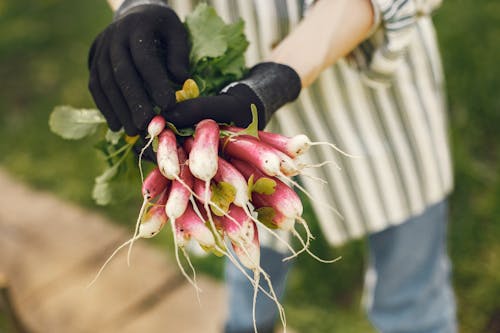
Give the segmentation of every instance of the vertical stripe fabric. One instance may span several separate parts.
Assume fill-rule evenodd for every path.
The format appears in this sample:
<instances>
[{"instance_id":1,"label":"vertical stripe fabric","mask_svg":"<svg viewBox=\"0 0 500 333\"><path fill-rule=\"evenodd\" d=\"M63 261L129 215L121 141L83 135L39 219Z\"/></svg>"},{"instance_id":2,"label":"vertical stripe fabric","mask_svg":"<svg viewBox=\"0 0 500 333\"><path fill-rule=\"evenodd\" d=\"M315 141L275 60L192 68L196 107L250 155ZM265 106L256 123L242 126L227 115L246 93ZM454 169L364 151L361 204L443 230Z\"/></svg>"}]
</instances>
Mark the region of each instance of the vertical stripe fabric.
<instances>
[{"instance_id":1,"label":"vertical stripe fabric","mask_svg":"<svg viewBox=\"0 0 500 333\"><path fill-rule=\"evenodd\" d=\"M359 158L345 157L326 145L312 146L303 161L310 165L328 161L336 162L317 168L309 168L300 180L313 198L311 205L326 238L332 245L340 245L348 241L401 223L442 199L451 191L453 184L452 170L447 133L446 106L442 68L434 30L429 13L440 4L440 0L371 0L379 20L373 34L348 56L323 72L313 85L302 91L297 101L285 106L276 113L267 129L291 136L305 132L313 141L332 143ZM242 18L245 22L245 33L251 44L246 54L247 66L251 66L265 58L276 44L292 31L304 16L304 11L312 1L292 0L212 0L208 1L227 22ZM200 1L176 0L169 3L182 17ZM318 178L328 181L326 186Z\"/></svg>"}]
</instances>

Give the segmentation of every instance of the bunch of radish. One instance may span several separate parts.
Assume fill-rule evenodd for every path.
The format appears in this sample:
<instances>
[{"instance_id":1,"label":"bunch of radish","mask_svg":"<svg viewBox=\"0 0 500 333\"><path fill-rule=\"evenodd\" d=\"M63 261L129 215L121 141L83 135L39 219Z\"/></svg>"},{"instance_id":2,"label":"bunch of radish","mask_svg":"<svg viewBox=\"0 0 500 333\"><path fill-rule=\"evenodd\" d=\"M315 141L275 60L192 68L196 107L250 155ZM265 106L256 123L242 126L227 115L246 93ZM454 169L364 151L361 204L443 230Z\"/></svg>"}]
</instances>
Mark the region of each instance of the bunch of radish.
<instances>
[{"instance_id":1,"label":"bunch of radish","mask_svg":"<svg viewBox=\"0 0 500 333\"><path fill-rule=\"evenodd\" d=\"M221 125L210 119L199 121L190 136L176 136L176 129L168 124L162 116L158 115L153 118L148 127L149 140L141 152L140 156L151 143L155 142L157 166L143 179L142 192L143 200L133 237L118 248L105 263L96 277L118 250L129 244L129 257L134 241L141 238L152 238L166 225L172 230L176 261L183 275L199 292L194 268L184 247L190 241L197 242L201 248L218 256L226 256L247 276L254 288L254 308L253 315L255 324L255 301L259 289L277 304L282 323L285 327L285 315L271 284L270 278L260 267L259 229L268 232L286 245L292 255L284 260L292 258L305 251L318 260L331 263L337 259L327 261L316 257L308 248L312 237L306 222L302 217L303 206L299 197L292 187L296 187L307 193L292 177L301 174L304 169L311 166L300 162L298 157L307 151L311 145L324 143L312 143L305 134L291 137L258 130L255 123L245 129L227 125ZM290 231L300 242L301 248L296 250L274 230ZM183 253L192 271L192 277L187 273L180 261L179 250ZM305 239L295 230L296 222L303 226L306 233ZM269 287L268 291L259 285L261 275L265 279ZM253 278L246 272L245 267L253 272ZM256 120L256 110L252 105L252 114Z\"/></svg>"}]
</instances>

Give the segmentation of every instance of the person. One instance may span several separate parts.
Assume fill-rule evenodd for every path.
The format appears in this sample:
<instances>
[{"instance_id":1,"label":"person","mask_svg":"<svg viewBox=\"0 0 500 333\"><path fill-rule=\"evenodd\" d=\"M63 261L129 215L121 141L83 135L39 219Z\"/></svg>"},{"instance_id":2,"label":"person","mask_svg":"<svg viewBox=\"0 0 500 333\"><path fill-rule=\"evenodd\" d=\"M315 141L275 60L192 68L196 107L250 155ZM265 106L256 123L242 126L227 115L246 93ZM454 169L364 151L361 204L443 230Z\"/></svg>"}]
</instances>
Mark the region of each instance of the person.
<instances>
[{"instance_id":1,"label":"person","mask_svg":"<svg viewBox=\"0 0 500 333\"><path fill-rule=\"evenodd\" d=\"M319 194L343 214L343 219L324 206L323 200L313 200L311 204L327 240L334 247L364 236L368 237L369 265L365 278L364 304L372 324L382 332L457 332L456 307L450 278L451 268L446 246L447 214L447 197L453 186L452 171L447 133L444 79L431 14L441 3L437 0L218 0L208 1L226 21L233 21L241 17L245 22L245 32L250 41L245 60L251 68L246 77L227 86L219 94L176 103L171 82L182 83L189 75L189 45L182 19L198 1L176 0L168 4L160 0L110 0L115 12L114 20L95 40L89 55L89 90L112 130L123 128L129 136L142 132L154 114L154 107L159 106L166 119L181 127L190 126L205 118L244 125L250 122L248 112L239 112L254 103L259 111L259 124L286 135L305 133L313 140L332 142L360 158L343 158L327 147L316 147L306 154L312 164L335 159L342 170L331 168L310 169L311 175L327 180L330 185L325 187L311 178L300 179L311 193ZM248 281L230 265L226 266L226 275L229 293L229 312L225 327L227 333L253 332L252 317L252 292ZM280 261L287 254L269 239L262 251L262 265L271 275L275 287L282 296L290 266ZM272 332L276 319L275 305L264 297L259 297L257 307L257 326L260 332Z\"/></svg>"}]
</instances>

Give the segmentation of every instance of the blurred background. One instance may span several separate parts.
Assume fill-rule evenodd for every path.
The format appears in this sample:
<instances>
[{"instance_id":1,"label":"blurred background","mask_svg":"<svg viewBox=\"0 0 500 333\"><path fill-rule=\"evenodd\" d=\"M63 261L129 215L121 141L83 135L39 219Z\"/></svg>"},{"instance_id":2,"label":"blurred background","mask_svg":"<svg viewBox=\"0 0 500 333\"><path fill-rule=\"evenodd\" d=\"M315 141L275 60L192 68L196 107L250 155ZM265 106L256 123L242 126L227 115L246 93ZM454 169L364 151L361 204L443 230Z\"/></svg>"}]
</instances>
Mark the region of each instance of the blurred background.
<instances>
[{"instance_id":1,"label":"blurred background","mask_svg":"<svg viewBox=\"0 0 500 333\"><path fill-rule=\"evenodd\" d=\"M54 105L67 104L77 107L94 107L87 86L87 53L94 36L110 22L111 13L104 0L71 1L67 0L2 0L0 4L0 168L6 170L11 178L27 184L31 187L49 192L65 201L104 215L115 223L131 229L140 199L137 187L130 189L130 194L124 203L103 207L96 206L90 197L93 179L101 170L102 162L91 147L92 141L65 141L49 132L47 120ZM500 2L496 0L446 0L435 16L447 80L450 126L456 185L450 204L451 210L449 244L454 267L453 280L458 300L461 332L500 332L500 72L498 64L500 57ZM372 332L359 306L366 252L364 241L353 242L341 248L329 249L319 236L313 244L313 250L325 257L341 255L344 259L333 265L319 264L307 256L300 257L289 281L288 295L285 302L290 326L300 332ZM222 259L197 259L194 266L217 279L222 279ZM161 237L148 242L162 249L170 239Z\"/></svg>"}]
</instances>

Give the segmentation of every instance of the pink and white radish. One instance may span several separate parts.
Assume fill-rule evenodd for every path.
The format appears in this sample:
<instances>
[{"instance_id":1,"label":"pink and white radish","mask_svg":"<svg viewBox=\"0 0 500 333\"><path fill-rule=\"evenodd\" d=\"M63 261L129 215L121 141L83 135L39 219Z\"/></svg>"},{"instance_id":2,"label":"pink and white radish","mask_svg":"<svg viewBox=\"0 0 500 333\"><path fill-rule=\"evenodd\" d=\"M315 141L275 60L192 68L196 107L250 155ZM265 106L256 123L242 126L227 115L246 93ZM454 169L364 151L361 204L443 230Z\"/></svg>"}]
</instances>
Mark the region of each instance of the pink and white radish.
<instances>
[{"instance_id":1,"label":"pink and white radish","mask_svg":"<svg viewBox=\"0 0 500 333\"><path fill-rule=\"evenodd\" d=\"M215 175L217 171L218 161L219 131L219 126L214 120L206 119L198 123L195 128L194 139L189 154L189 167L193 176L206 182L209 182Z\"/></svg>"},{"instance_id":2,"label":"pink and white radish","mask_svg":"<svg viewBox=\"0 0 500 333\"><path fill-rule=\"evenodd\" d=\"M173 233L175 255L177 263L182 273L186 278L195 288L198 293L199 289L196 283L196 273L192 264L184 248L186 242L193 238L205 249L212 249L216 247L216 242L212 233L209 228L207 228L203 220L195 212L192 206L188 205L183 214L175 220L170 221ZM180 247L193 272L193 279L191 279L184 269L180 261L178 250Z\"/></svg>"},{"instance_id":3,"label":"pink and white radish","mask_svg":"<svg viewBox=\"0 0 500 333\"><path fill-rule=\"evenodd\" d=\"M219 130L219 126L213 119L206 119L201 121L195 126L194 139L189 150L189 168L194 177L199 179L205 182L204 205L205 210L208 216L208 219L213 232L216 236L219 243L221 243L209 208L210 197L209 192L210 182L217 172L218 162L218 152L220 131Z\"/></svg>"},{"instance_id":4,"label":"pink and white radish","mask_svg":"<svg viewBox=\"0 0 500 333\"><path fill-rule=\"evenodd\" d=\"M259 200L266 206L271 206L280 212L285 216L289 218L300 218L303 212L303 206L299 197L290 187L277 178L272 178L276 183L275 189L273 193L268 195L256 193L252 193L252 202ZM232 159L231 162L242 174L245 178L249 179L253 175L254 180L256 181L261 178L268 177L255 167L242 161L236 159Z\"/></svg>"},{"instance_id":5,"label":"pink and white radish","mask_svg":"<svg viewBox=\"0 0 500 333\"><path fill-rule=\"evenodd\" d=\"M141 190L143 198L147 201L156 197L164 191L168 184L169 180L163 176L158 167L155 167L148 175L144 181Z\"/></svg>"},{"instance_id":6,"label":"pink and white radish","mask_svg":"<svg viewBox=\"0 0 500 333\"><path fill-rule=\"evenodd\" d=\"M247 181L237 168L221 157L219 157L219 163L217 172L213 179L218 182L225 182L233 186L236 192L233 204L243 209L247 216L255 222L259 222L252 214L249 209L250 199L248 185ZM284 244L295 255L295 251L288 242L281 237L267 226L264 225L267 231ZM227 219L232 219L231 215L224 217ZM292 224L294 223L294 219L292 219Z\"/></svg>"},{"instance_id":7,"label":"pink and white radish","mask_svg":"<svg viewBox=\"0 0 500 333\"><path fill-rule=\"evenodd\" d=\"M158 166L161 173L167 178L171 180L176 179L180 172L180 168L177 147L177 142L175 134L173 131L167 128L163 130L159 136L158 140L157 159Z\"/></svg>"},{"instance_id":8,"label":"pink and white radish","mask_svg":"<svg viewBox=\"0 0 500 333\"><path fill-rule=\"evenodd\" d=\"M165 211L168 217L172 220L174 220L181 216L185 211L189 203L190 194L190 189L193 185L193 179L187 163L187 156L183 148L179 147L177 150L178 159L180 167L179 178L172 181L169 197L165 206Z\"/></svg>"},{"instance_id":9,"label":"pink and white radish","mask_svg":"<svg viewBox=\"0 0 500 333\"><path fill-rule=\"evenodd\" d=\"M142 181L144 179L143 174L141 160L142 162L142 157L147 148L151 145L155 138L162 132L165 127L166 123L165 119L161 116L157 115L152 118L152 119L149 124L147 130L149 139L145 145L141 150L138 158L138 162L141 178Z\"/></svg>"},{"instance_id":10,"label":"pink and white radish","mask_svg":"<svg viewBox=\"0 0 500 333\"><path fill-rule=\"evenodd\" d=\"M246 180L240 172L233 166L228 162L221 157L218 157L218 165L217 172L214 177L215 182L225 182L231 184L235 188L236 192L234 204L240 207L246 207L250 199L248 193L248 185Z\"/></svg>"},{"instance_id":11,"label":"pink and white radish","mask_svg":"<svg viewBox=\"0 0 500 333\"><path fill-rule=\"evenodd\" d=\"M309 250L309 241L314 238L310 232L307 222L302 218L303 206L299 197L288 185L276 178L272 178L276 182L275 191L271 194L266 194L252 193L252 202L257 208L270 207L275 210L275 215L272 220L281 230L291 231L294 236L296 236L303 246L301 250L289 257L292 258L305 251L318 261L330 263L339 259L325 260L318 257ZM247 179L253 176L255 180L259 179L266 176L255 167L244 162L233 159L231 162ZM300 221L307 234L305 242L297 231L295 230L293 221Z\"/></svg>"},{"instance_id":12,"label":"pink and white radish","mask_svg":"<svg viewBox=\"0 0 500 333\"><path fill-rule=\"evenodd\" d=\"M320 145L325 145L330 147L345 156L355 158L360 156L350 154L342 150L332 143L326 142L312 142L306 134L301 134L290 137L281 134L264 131L259 131L258 134L260 140L265 143L283 152L292 158L295 158L305 153L311 146ZM223 129L237 134L245 129L233 126L224 126Z\"/></svg>"},{"instance_id":13,"label":"pink and white radish","mask_svg":"<svg viewBox=\"0 0 500 333\"><path fill-rule=\"evenodd\" d=\"M140 223L146 207L149 201L164 192L167 188L169 184L169 180L162 175L158 167L155 167L148 175L143 182L141 191L142 191L143 200L136 223L133 237L130 243L128 251L127 260L127 264L130 265L130 257L133 245L135 239L138 235Z\"/></svg>"},{"instance_id":14,"label":"pink and white radish","mask_svg":"<svg viewBox=\"0 0 500 333\"><path fill-rule=\"evenodd\" d=\"M243 137L234 137L221 139L221 145L223 148L223 153L230 157L239 159L253 165L269 176L276 176L280 174L280 159L275 152L275 150L255 139L241 136Z\"/></svg>"}]
</instances>

